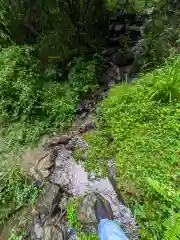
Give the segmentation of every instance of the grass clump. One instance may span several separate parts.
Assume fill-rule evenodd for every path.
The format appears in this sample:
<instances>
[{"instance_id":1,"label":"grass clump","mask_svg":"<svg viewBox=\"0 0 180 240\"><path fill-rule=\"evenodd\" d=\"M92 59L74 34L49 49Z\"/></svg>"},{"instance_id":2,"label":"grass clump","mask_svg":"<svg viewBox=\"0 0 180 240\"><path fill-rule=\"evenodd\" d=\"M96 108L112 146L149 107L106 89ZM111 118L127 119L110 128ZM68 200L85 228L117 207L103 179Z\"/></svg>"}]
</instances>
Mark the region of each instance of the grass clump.
<instances>
[{"instance_id":1,"label":"grass clump","mask_svg":"<svg viewBox=\"0 0 180 240\"><path fill-rule=\"evenodd\" d=\"M87 139L91 146L91 152L87 157L87 165L93 168L98 160L98 156L106 162L109 156L116 158L117 184L120 191L123 192L125 199L136 215L141 227L141 235L142 239L168 239L170 228L173 239L177 239L180 233L179 228L175 222L179 220L178 213L180 210L180 193L179 189L180 179L179 163L180 135L180 60L179 54L170 58L163 67L141 77L139 81L129 84L114 87L110 92L108 98L103 100L98 111L98 132L103 140L96 136L97 132L91 133ZM106 136L112 136L112 141L105 145ZM98 141L91 140L96 138Z\"/></svg>"},{"instance_id":2,"label":"grass clump","mask_svg":"<svg viewBox=\"0 0 180 240\"><path fill-rule=\"evenodd\" d=\"M42 135L67 126L74 118L76 113L76 107L78 102L84 95L86 93L90 92L95 84L100 60L98 57L87 61L80 58L75 59L71 64L68 75L63 75L61 81L55 78L55 74L50 74L53 69L47 69L44 72L40 67L40 63L33 54L33 49L28 46L12 46L4 49L0 52L0 113L1 133L7 136L8 143L12 146L17 142L21 145L31 144L37 142Z\"/></svg>"}]
</instances>

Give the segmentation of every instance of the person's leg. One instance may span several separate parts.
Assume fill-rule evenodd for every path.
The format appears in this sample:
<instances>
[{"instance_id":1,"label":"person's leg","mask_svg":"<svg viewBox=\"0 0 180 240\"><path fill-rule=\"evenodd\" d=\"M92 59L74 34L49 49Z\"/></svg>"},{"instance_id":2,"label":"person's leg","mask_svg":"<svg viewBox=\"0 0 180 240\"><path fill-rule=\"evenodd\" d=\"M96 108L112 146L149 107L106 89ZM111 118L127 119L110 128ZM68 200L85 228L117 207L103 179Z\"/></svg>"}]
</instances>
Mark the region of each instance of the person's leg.
<instances>
[{"instance_id":1,"label":"person's leg","mask_svg":"<svg viewBox=\"0 0 180 240\"><path fill-rule=\"evenodd\" d=\"M100 238L100 240L128 240L128 239L121 228L120 227L117 223L111 220L107 219L102 219L99 224L98 227L98 234Z\"/></svg>"},{"instance_id":2,"label":"person's leg","mask_svg":"<svg viewBox=\"0 0 180 240\"><path fill-rule=\"evenodd\" d=\"M110 213L107 209L107 207L101 199L98 199L95 204L95 211L96 217L98 221L98 234L100 238L100 240L128 240L128 239L121 228L120 227L116 222L112 220L113 218L113 214ZM109 203L109 206L111 209L110 205Z\"/></svg>"}]
</instances>

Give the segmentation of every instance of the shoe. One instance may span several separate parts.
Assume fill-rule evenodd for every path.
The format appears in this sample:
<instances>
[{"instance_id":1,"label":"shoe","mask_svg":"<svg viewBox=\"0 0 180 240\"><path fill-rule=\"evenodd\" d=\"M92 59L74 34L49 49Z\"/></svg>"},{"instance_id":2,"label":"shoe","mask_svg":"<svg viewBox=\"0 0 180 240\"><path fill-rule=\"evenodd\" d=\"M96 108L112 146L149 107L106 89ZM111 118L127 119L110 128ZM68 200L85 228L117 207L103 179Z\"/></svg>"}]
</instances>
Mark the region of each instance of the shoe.
<instances>
[{"instance_id":1,"label":"shoe","mask_svg":"<svg viewBox=\"0 0 180 240\"><path fill-rule=\"evenodd\" d=\"M97 198L96 202L95 203L95 214L98 221L99 222L101 221L99 220L106 219L112 219L113 217L113 215L111 207L109 203L110 202L104 202L101 198Z\"/></svg>"}]
</instances>

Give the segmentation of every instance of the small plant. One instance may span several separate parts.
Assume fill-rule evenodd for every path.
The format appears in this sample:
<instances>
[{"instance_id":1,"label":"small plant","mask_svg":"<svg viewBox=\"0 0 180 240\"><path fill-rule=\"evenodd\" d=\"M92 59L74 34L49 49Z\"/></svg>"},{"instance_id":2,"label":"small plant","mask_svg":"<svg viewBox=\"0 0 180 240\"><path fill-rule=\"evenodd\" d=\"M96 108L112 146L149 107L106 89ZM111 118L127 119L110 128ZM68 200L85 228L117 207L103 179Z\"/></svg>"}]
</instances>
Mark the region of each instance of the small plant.
<instances>
[{"instance_id":1,"label":"small plant","mask_svg":"<svg viewBox=\"0 0 180 240\"><path fill-rule=\"evenodd\" d=\"M27 235L26 237L26 233L22 232L24 233L18 234L17 234L15 229L12 229L10 236L8 239L9 240L22 240L26 239Z\"/></svg>"},{"instance_id":2,"label":"small plant","mask_svg":"<svg viewBox=\"0 0 180 240\"><path fill-rule=\"evenodd\" d=\"M71 200L67 206L67 219L69 223L70 227L71 227L77 230L77 231L80 230L80 224L78 223L77 216L77 206L79 199L80 198L75 198L71 199Z\"/></svg>"}]
</instances>

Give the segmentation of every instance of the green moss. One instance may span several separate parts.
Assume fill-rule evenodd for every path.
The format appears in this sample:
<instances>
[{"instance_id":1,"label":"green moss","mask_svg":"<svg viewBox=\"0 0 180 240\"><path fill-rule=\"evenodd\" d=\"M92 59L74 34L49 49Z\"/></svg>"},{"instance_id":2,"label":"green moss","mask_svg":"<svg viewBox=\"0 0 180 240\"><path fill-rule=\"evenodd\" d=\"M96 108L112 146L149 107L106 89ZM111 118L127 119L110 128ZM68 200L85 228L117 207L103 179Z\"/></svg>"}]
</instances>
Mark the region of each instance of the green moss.
<instances>
[{"instance_id":1,"label":"green moss","mask_svg":"<svg viewBox=\"0 0 180 240\"><path fill-rule=\"evenodd\" d=\"M180 179L180 174L178 168L179 164L180 132L180 67L180 56L175 56L170 58L164 67L144 76L137 82L127 85L115 86L109 93L108 98L104 99L98 111L98 130L85 137L86 140L91 147L88 152L87 161L88 170L94 170L99 163L99 158L103 163L107 163L107 159L114 156L116 161L117 186L123 193L127 202L134 212L141 226L142 239L162 239L163 235L167 228L165 221L175 212L180 211L180 193L179 189ZM111 136L111 141L107 140L106 136Z\"/></svg>"}]
</instances>

